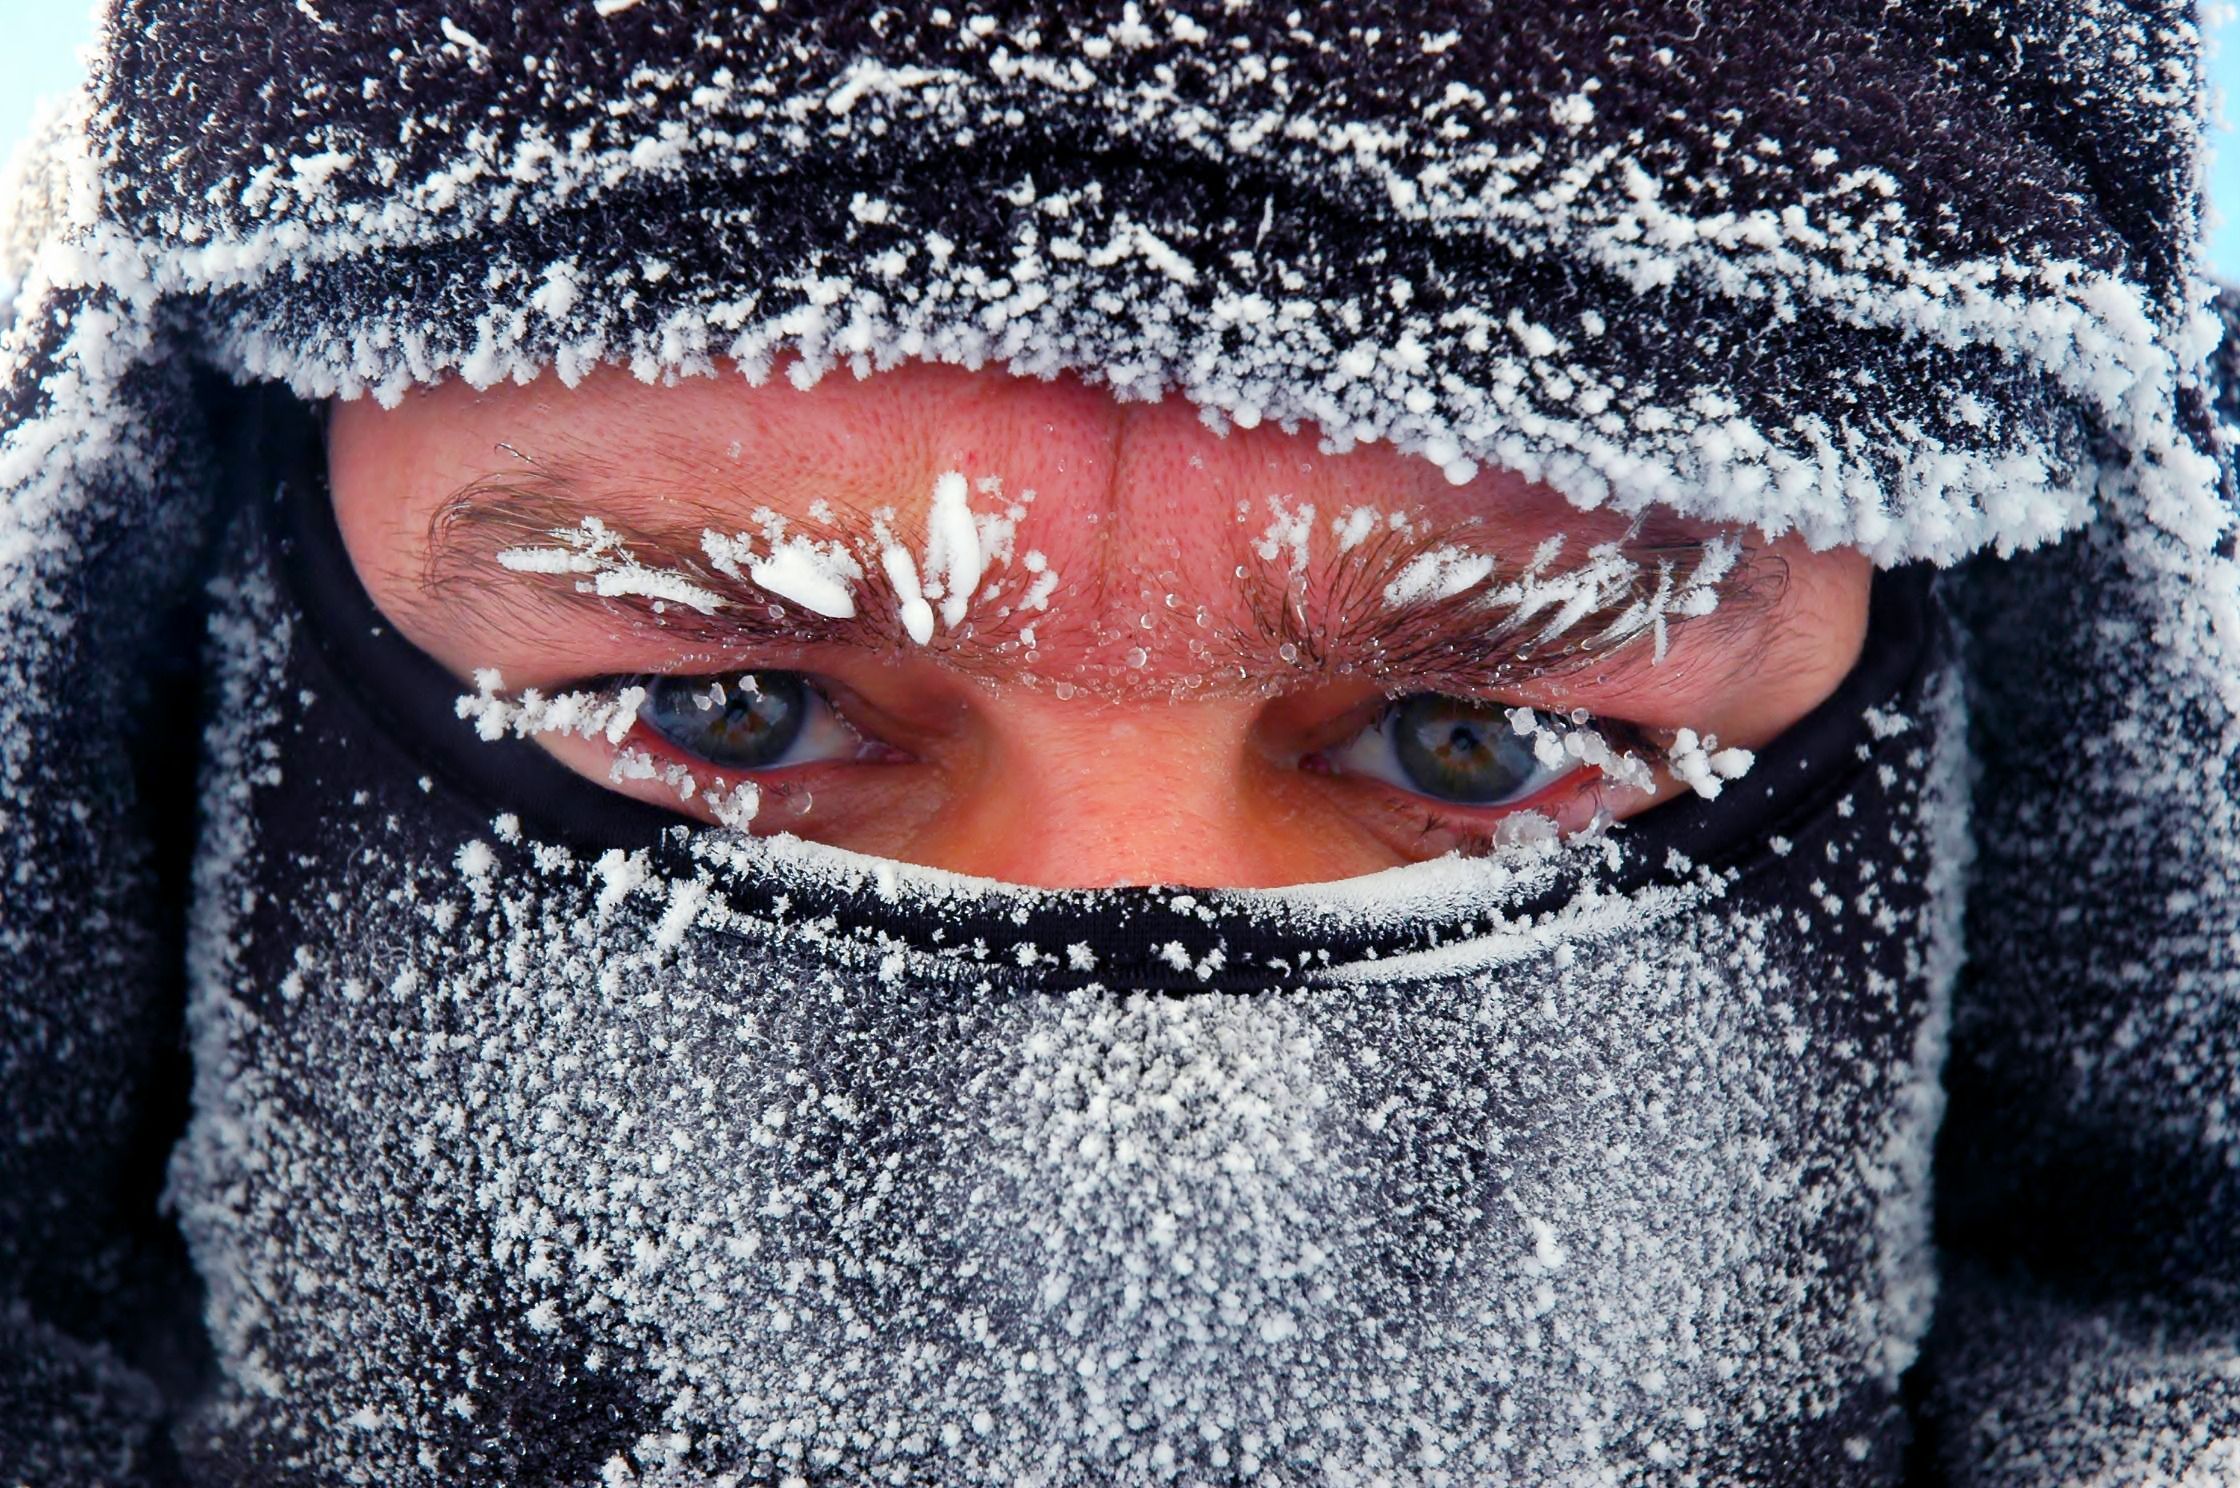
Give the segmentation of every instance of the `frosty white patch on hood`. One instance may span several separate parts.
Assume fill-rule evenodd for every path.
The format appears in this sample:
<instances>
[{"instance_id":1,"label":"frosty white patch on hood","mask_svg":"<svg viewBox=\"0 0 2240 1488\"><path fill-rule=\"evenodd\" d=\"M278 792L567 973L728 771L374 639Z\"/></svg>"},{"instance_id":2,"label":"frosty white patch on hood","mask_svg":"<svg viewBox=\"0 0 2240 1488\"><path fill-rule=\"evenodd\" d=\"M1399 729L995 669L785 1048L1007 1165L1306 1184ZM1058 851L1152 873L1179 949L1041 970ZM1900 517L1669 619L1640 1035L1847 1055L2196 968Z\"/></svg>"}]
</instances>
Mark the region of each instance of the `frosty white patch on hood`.
<instances>
[{"instance_id":1,"label":"frosty white patch on hood","mask_svg":"<svg viewBox=\"0 0 2240 1488\"><path fill-rule=\"evenodd\" d=\"M827 367L864 370L908 357L1100 377L1126 396L1176 389L1228 418L1312 422L1342 439L1388 439L1467 479L1483 463L1543 480L1585 505L1669 505L1893 558L2032 544L2068 529L2090 509L2073 411L2120 431L2131 471L2174 532L2205 541L2219 528L2211 471L2182 433L2180 390L2214 339L2191 285L2150 290L2110 268L2109 227L2042 177L2036 159L2009 156L2007 182L2075 231L2056 251L1946 232L1944 215L1923 215L1900 141L1745 145L1709 110L1668 110L1661 126L1697 140L1707 180L1671 181L1583 87L1539 96L1537 109L1499 103L1457 49L1377 58L1430 127L1398 129L1369 101L1325 115L1279 62L1308 42L1256 19L1261 51L1158 41L1219 105L1188 103L1091 54L1108 39L1064 25L1035 31L1032 60L967 24L911 32L928 56L894 55L899 37L833 52L790 47L795 20L750 14L693 47L591 87L610 89L612 123L562 147L540 131L459 130L440 162L406 161L386 136L289 116L274 102L282 159L350 155L350 169L262 195L213 183L139 219L97 223L92 241L55 258L57 278L150 303L156 294L255 298L286 284L298 263L345 266L628 190L661 191L783 165L802 153L948 138L974 117L1127 118L1146 159L1210 152L1235 171L1302 185L1297 212L1177 213L1054 168L1050 180L932 180L882 197L883 211L833 214L832 240L751 269L743 266L766 207L743 205L702 225L743 241L726 262L742 282L671 270L622 304L552 293L549 259L500 252L472 270L486 309L444 330L398 305L359 307L347 323L241 315L222 328L236 364L281 376L309 396L381 394L454 370L485 383L627 363L648 378L711 372L721 356L766 368L786 349L812 382ZM1556 281L1474 269L1467 285L1342 258L1318 221L1323 194L1365 192L1365 210L1398 232L1464 236L1478 264L1554 263ZM1693 343L1583 334L1678 284L1718 307ZM504 111L545 85L530 71L493 65L490 42L451 41L477 92ZM1907 375L1856 397L1841 381L1803 375L1845 346L1902 362ZM967 235L944 208L958 197L1010 204L1016 213ZM411 69L417 49L369 52L363 74ZM335 182L396 183L364 211ZM949 149L946 168L970 178L974 151ZM221 173L241 147L212 148L206 171ZM599 273L579 252L570 285L589 285ZM1624 366L1616 343L1640 347L1654 365Z\"/></svg>"}]
</instances>

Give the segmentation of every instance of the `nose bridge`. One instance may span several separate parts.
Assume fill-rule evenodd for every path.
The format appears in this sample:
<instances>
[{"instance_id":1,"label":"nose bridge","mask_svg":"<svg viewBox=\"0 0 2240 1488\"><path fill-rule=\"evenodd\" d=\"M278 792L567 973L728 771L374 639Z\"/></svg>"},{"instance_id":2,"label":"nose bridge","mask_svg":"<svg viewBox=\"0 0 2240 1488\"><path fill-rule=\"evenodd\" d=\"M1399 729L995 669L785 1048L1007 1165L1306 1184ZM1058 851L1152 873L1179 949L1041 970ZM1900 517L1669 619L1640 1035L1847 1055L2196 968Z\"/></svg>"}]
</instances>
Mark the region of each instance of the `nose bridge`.
<instances>
[{"instance_id":1,"label":"nose bridge","mask_svg":"<svg viewBox=\"0 0 2240 1488\"><path fill-rule=\"evenodd\" d=\"M1101 705L1034 699L1007 711L992 767L1001 781L1016 782L1022 789L989 793L1004 804L982 837L992 861L1001 858L1001 876L1031 882L1093 886L1127 883L1220 883L1252 881L1264 875L1247 799L1252 704L1236 699Z\"/></svg>"},{"instance_id":2,"label":"nose bridge","mask_svg":"<svg viewBox=\"0 0 2240 1488\"><path fill-rule=\"evenodd\" d=\"M1132 649L1144 648L1154 671L1168 659L1172 611L1226 618L1238 589L1232 571L1256 526L1236 520L1240 500L1264 521L1267 496L1289 494L1299 483L1302 452L1299 438L1270 428L1217 435L1182 396L1126 404L1076 379L1015 379L960 397L950 405L948 427L938 433L937 459L972 476L999 475L1005 500L1026 499L1015 537L1020 554L1036 550L1060 577L1055 599L1036 626L1049 671L1076 659L1099 669L1129 670Z\"/></svg>"},{"instance_id":3,"label":"nose bridge","mask_svg":"<svg viewBox=\"0 0 2240 1488\"><path fill-rule=\"evenodd\" d=\"M1061 650L1061 636L1078 640L1097 627L1115 562L1111 539L1121 498L1119 454L1130 409L1075 378L1004 377L998 380L971 379L951 385L929 424L929 463L935 471L958 470L977 483L993 477L1001 487L975 493L974 506L988 512L1009 505L1020 509L1014 544L1020 558L1033 551L1057 578L1056 597L1034 620L1046 653Z\"/></svg>"}]
</instances>

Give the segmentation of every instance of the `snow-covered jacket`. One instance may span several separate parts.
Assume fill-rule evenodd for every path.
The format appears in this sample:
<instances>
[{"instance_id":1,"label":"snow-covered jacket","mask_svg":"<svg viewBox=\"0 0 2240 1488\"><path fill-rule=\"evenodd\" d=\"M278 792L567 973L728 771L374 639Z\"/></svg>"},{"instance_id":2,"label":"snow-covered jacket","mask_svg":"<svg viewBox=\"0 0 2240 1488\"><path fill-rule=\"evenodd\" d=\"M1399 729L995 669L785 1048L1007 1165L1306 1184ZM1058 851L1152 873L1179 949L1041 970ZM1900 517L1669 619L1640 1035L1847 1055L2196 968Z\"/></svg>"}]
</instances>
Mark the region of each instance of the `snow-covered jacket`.
<instances>
[{"instance_id":1,"label":"snow-covered jacket","mask_svg":"<svg viewBox=\"0 0 2240 1488\"><path fill-rule=\"evenodd\" d=\"M14 166L0 219L0 1477L8 1483L2228 1483L2240 1478L2239 620L2224 432L2237 375L2199 254L2203 97L2198 16L2163 0L1399 5L1198 0L941 6L664 0L116 0L86 88ZM1398 446L1448 469L1511 468L1586 506L1672 510L1942 570L1934 603L1894 580L1834 758L1807 758L1818 795L1660 808L1655 858L1429 864L1370 890L1036 896L625 820L565 784L511 807L534 763L487 769L445 743L446 681L379 647L321 520L306 406L623 364L647 379L763 373L784 356L802 379L925 359L1050 375Z\"/></svg>"}]
</instances>

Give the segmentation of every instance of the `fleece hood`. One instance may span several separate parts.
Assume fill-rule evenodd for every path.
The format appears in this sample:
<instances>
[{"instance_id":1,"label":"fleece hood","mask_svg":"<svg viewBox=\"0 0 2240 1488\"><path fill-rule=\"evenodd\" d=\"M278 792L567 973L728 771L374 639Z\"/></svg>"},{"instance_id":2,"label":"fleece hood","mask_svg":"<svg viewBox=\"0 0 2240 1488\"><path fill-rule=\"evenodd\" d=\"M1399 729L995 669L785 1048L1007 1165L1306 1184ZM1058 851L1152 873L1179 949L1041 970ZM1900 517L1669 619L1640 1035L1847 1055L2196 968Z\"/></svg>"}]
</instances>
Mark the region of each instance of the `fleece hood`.
<instances>
[{"instance_id":1,"label":"fleece hood","mask_svg":"<svg viewBox=\"0 0 2240 1488\"><path fill-rule=\"evenodd\" d=\"M2219 314L2199 264L2200 33L2187 5L1046 7L146 2L110 10L89 88L14 168L0 231L0 827L8 847L0 935L0 1466L34 1482L2194 1482L2240 1472L2240 1098L2233 775L2240 682ZM911 359L1080 376L1123 397L1185 397L1216 423L1311 423L1336 445L1386 439L1463 479L1498 464L1590 506L1668 510L1948 569L1935 598L1885 581L1881 685L1815 735L1815 791L1715 825L1710 809L1589 844L1266 898L1181 892L1060 901L579 811L537 820L419 731L409 664L361 654L287 405L626 365L642 377L859 376Z\"/></svg>"}]
</instances>

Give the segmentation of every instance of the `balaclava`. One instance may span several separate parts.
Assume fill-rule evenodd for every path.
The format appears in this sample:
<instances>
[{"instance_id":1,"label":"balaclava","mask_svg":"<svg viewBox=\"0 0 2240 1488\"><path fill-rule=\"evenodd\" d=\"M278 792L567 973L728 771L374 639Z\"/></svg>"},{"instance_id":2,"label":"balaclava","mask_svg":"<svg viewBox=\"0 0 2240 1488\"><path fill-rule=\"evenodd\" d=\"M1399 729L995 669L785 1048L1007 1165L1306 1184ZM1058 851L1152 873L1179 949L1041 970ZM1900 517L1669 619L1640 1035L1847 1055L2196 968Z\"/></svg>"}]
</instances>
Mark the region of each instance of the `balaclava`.
<instances>
[{"instance_id":1,"label":"balaclava","mask_svg":"<svg viewBox=\"0 0 2240 1488\"><path fill-rule=\"evenodd\" d=\"M278 563L247 567L222 606L211 825L196 940L198 1109L175 1195L212 1289L221 1352L309 1409L231 1388L198 1424L214 1477L254 1479L368 1464L384 1479L897 1482L1551 1481L1582 1471L1654 1472L1683 1459L1727 1479L1790 1463L1827 1481L1887 1479L1904 1438L1895 1390L1929 1306L1924 1196L1958 914L1956 679L1936 664L1918 573L1887 580L1867 663L1729 798L1662 814L1654 831L1287 892L1007 890L837 853L696 832L568 773L529 743L484 744L455 717L460 683L398 641L355 588L316 481L282 498Z\"/></svg>"},{"instance_id":2,"label":"balaclava","mask_svg":"<svg viewBox=\"0 0 2240 1488\"><path fill-rule=\"evenodd\" d=\"M120 5L89 94L15 184L4 444L6 955L6 1444L30 1482L961 1483L2209 1481L2235 1467L2230 937L2232 614L2206 298L2194 266L2198 37L2184 8L1323 7L688 8L657 3L247 6ZM797 377L861 375L912 357L1050 373L1403 446L1460 476L1499 463L1590 505L1657 508L1866 548L1886 565L1858 671L1730 790L1597 834L1292 891L1028 891L675 823L458 719L459 685L385 629L339 552L306 401L624 363L650 378L758 372L784 353ZM146 1160L178 1134L166 1060L182 986L195 1098L166 1192L206 1292L207 1364L175 1358L158 1299L176 1295ZM1953 591L1960 637L1918 567L1983 552ZM208 649L184 660L179 618L207 612Z\"/></svg>"}]
</instances>

